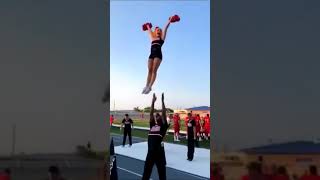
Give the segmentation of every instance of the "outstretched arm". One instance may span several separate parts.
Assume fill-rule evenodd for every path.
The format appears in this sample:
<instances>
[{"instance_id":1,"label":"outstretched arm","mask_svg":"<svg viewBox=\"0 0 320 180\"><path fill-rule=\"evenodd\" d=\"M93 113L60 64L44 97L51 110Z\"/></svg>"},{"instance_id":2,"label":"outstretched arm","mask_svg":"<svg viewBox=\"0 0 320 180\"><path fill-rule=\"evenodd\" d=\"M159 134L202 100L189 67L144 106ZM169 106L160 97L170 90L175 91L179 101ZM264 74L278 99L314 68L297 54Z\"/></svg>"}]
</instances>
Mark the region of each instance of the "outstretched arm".
<instances>
[{"instance_id":1,"label":"outstretched arm","mask_svg":"<svg viewBox=\"0 0 320 180\"><path fill-rule=\"evenodd\" d=\"M165 40L168 28L169 28L171 22L171 18L170 16L169 20L164 28L163 32L162 39Z\"/></svg>"},{"instance_id":2,"label":"outstretched arm","mask_svg":"<svg viewBox=\"0 0 320 180\"><path fill-rule=\"evenodd\" d=\"M151 27L147 25L147 30L149 34L149 36L152 42L153 37L153 33L151 28L149 28Z\"/></svg>"},{"instance_id":3,"label":"outstretched arm","mask_svg":"<svg viewBox=\"0 0 320 180\"><path fill-rule=\"evenodd\" d=\"M167 110L166 109L164 101L164 93L162 93L162 122L167 128L168 125L166 113Z\"/></svg>"},{"instance_id":4,"label":"outstretched arm","mask_svg":"<svg viewBox=\"0 0 320 180\"><path fill-rule=\"evenodd\" d=\"M153 94L152 105L151 103L150 117L150 123L154 121L154 104L156 100L156 98L155 94Z\"/></svg>"}]
</instances>

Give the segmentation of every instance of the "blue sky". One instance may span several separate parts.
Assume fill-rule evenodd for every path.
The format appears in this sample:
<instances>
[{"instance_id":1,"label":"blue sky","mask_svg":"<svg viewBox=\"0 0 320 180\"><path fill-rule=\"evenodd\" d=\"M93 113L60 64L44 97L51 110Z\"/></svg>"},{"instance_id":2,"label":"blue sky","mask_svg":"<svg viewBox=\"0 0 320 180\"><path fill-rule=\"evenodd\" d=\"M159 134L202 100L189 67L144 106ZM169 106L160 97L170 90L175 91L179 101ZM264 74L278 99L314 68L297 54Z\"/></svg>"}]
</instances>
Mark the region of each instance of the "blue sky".
<instances>
[{"instance_id":1,"label":"blue sky","mask_svg":"<svg viewBox=\"0 0 320 180\"><path fill-rule=\"evenodd\" d=\"M131 109L138 106L142 108L150 105L153 91L157 94L160 101L160 93L165 92L167 106L173 108L186 108L194 106L206 105L210 105L210 1L187 1L183 2L169 1L111 1L110 10L110 70L111 110L113 110L113 103L115 100L115 109ZM172 24L169 28L166 41L162 48L163 54L163 60L158 72L158 76L151 93L147 95L140 94L146 82L147 68L147 62L150 51L150 40L148 34L142 31L142 25L146 22L150 22L155 26L163 27L166 24L169 16L177 14L182 18L180 22Z\"/></svg>"}]
</instances>

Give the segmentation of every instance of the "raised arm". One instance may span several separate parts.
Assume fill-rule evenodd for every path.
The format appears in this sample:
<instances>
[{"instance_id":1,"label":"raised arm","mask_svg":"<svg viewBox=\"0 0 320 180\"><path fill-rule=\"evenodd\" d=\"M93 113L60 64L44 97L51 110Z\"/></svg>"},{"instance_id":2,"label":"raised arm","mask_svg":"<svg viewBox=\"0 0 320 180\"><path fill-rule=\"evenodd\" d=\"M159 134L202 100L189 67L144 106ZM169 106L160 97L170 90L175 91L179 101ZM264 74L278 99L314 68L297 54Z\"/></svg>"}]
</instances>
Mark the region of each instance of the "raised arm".
<instances>
[{"instance_id":1,"label":"raised arm","mask_svg":"<svg viewBox=\"0 0 320 180\"><path fill-rule=\"evenodd\" d=\"M153 33L151 27L147 25L147 29L149 36L152 42L153 38Z\"/></svg>"},{"instance_id":2,"label":"raised arm","mask_svg":"<svg viewBox=\"0 0 320 180\"><path fill-rule=\"evenodd\" d=\"M169 28L171 22L171 18L170 16L169 20L165 26L163 30L163 32L162 39L165 40L168 28Z\"/></svg>"},{"instance_id":3,"label":"raised arm","mask_svg":"<svg viewBox=\"0 0 320 180\"><path fill-rule=\"evenodd\" d=\"M164 99L164 93L162 93L162 123L166 125L164 126L168 126L167 118L166 113L167 110L165 106Z\"/></svg>"},{"instance_id":4,"label":"raised arm","mask_svg":"<svg viewBox=\"0 0 320 180\"><path fill-rule=\"evenodd\" d=\"M150 115L150 124L153 120L154 122L154 104L156 100L155 92L153 95L153 97L151 106Z\"/></svg>"}]
</instances>

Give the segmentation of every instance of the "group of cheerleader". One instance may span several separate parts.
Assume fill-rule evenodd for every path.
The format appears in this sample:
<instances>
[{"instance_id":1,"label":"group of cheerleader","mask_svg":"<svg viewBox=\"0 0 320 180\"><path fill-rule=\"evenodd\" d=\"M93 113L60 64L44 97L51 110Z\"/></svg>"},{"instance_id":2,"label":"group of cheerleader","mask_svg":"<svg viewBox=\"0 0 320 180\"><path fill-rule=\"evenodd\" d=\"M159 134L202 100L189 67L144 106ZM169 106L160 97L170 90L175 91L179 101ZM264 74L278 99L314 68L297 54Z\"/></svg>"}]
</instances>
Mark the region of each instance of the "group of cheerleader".
<instances>
[{"instance_id":1,"label":"group of cheerleader","mask_svg":"<svg viewBox=\"0 0 320 180\"><path fill-rule=\"evenodd\" d=\"M195 121L196 127L196 132L197 140L201 141L204 140L209 140L210 138L210 115L208 114L204 115L206 116L201 116L198 114L193 114L191 110L191 116L194 121ZM169 116L168 120L170 124L173 124L174 136L174 141L181 141L179 140L180 136L181 122L182 121L184 120L185 126L186 128L190 118L187 116L183 119L181 121L180 115L177 113L174 114ZM188 136L189 135L186 135L186 139Z\"/></svg>"}]
</instances>

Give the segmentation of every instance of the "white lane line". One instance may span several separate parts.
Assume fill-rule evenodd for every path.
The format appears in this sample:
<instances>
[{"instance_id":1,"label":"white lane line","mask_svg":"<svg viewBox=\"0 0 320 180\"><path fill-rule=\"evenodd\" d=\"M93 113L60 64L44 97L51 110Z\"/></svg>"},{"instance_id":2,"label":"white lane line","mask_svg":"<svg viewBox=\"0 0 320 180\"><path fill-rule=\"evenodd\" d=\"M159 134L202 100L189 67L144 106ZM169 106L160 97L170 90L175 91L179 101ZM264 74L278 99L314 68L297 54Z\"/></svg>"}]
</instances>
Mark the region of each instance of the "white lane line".
<instances>
[{"instance_id":1,"label":"white lane line","mask_svg":"<svg viewBox=\"0 0 320 180\"><path fill-rule=\"evenodd\" d=\"M124 171L128 172L137 176L142 177L142 175L129 170L122 168L118 166L117 168ZM152 180L151 177L150 180Z\"/></svg>"}]
</instances>

